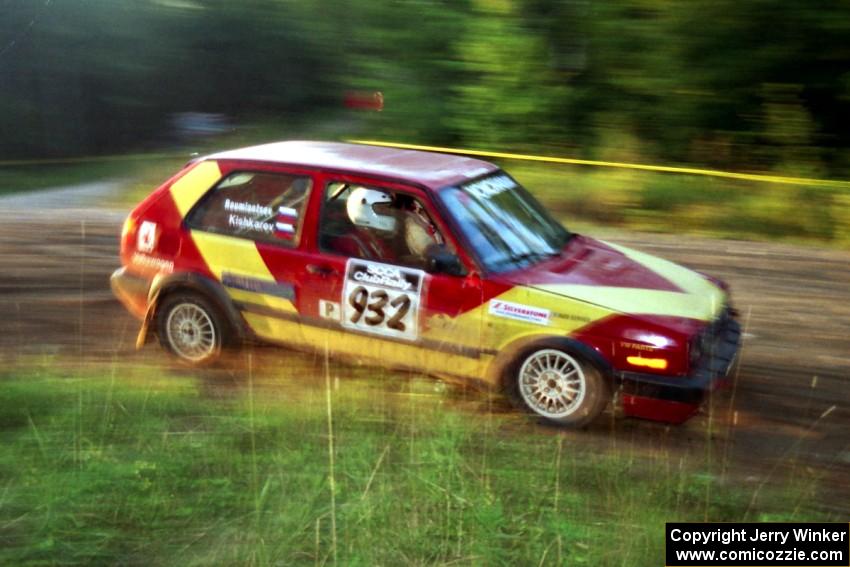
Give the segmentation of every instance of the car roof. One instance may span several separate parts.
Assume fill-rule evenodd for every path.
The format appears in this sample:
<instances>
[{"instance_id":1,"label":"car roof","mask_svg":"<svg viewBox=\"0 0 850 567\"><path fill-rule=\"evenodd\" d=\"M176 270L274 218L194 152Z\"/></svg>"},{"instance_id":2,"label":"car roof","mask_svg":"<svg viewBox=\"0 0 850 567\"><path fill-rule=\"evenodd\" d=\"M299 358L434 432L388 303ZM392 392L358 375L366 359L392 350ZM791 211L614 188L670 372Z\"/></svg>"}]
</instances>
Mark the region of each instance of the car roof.
<instances>
[{"instance_id":1,"label":"car roof","mask_svg":"<svg viewBox=\"0 0 850 567\"><path fill-rule=\"evenodd\" d=\"M348 143L308 141L285 141L220 152L206 157L213 160L226 159L275 163L336 171L408 182L432 189L458 184L498 169L494 164L465 156Z\"/></svg>"}]
</instances>

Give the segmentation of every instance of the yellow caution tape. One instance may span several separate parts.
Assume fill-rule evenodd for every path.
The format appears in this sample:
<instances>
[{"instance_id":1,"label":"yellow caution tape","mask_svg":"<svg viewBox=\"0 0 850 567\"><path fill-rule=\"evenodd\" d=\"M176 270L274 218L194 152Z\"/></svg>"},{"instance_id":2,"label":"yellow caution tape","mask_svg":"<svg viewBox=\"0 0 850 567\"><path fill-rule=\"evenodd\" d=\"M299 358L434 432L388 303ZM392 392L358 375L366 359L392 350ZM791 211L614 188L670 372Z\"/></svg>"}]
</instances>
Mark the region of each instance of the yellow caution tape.
<instances>
[{"instance_id":1,"label":"yellow caution tape","mask_svg":"<svg viewBox=\"0 0 850 567\"><path fill-rule=\"evenodd\" d=\"M793 185L810 186L845 189L850 189L850 181L778 176L774 175L732 172L694 168L589 160L531 155L511 153L441 147L388 142L369 140L347 140L351 142L386 147L390 147L476 156L553 163L605 167L706 176Z\"/></svg>"},{"instance_id":2,"label":"yellow caution tape","mask_svg":"<svg viewBox=\"0 0 850 567\"><path fill-rule=\"evenodd\" d=\"M844 189L850 189L850 181L780 176L764 174L732 172L706 169L579 159L466 149L366 140L346 140L350 142L379 146L496 158L563 164L603 167L695 175L792 185ZM0 160L0 166L56 165L95 162L146 160L183 157L187 159L192 158L185 153L169 153L141 154L26 160Z\"/></svg>"}]
</instances>

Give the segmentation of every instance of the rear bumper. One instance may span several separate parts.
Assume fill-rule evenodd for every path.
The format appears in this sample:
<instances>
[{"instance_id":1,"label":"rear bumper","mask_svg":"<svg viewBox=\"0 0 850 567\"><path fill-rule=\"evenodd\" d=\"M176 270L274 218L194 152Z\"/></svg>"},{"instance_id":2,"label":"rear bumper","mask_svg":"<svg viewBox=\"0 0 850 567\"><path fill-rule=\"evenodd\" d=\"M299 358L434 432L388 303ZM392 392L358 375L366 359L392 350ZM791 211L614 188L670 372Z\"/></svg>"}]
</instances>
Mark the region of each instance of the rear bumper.
<instances>
[{"instance_id":1,"label":"rear bumper","mask_svg":"<svg viewBox=\"0 0 850 567\"><path fill-rule=\"evenodd\" d=\"M148 297L151 281L146 278L130 273L124 268L120 268L114 272L110 278L110 285L113 293L130 312L139 319L143 319L146 313Z\"/></svg>"},{"instance_id":2,"label":"rear bumper","mask_svg":"<svg viewBox=\"0 0 850 567\"><path fill-rule=\"evenodd\" d=\"M740 324L729 316L724 316L712 330L714 336L710 347L689 376L672 377L621 371L615 376L621 387L624 413L643 418L678 423L684 421L696 412L706 393L724 384L737 356L741 338Z\"/></svg>"}]
</instances>

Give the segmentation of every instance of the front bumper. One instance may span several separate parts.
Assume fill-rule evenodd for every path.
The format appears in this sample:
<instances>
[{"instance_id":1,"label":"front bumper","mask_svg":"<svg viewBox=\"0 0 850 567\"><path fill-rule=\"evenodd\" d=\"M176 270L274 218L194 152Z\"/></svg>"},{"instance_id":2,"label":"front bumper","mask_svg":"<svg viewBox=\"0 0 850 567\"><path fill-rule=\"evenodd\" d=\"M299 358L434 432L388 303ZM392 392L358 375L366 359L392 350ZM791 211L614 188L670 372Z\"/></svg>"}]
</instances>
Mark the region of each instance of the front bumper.
<instances>
[{"instance_id":1,"label":"front bumper","mask_svg":"<svg viewBox=\"0 0 850 567\"><path fill-rule=\"evenodd\" d=\"M625 414L649 419L679 423L685 420L696 412L706 393L724 383L736 359L740 345L741 333L740 324L727 312L710 327L711 339L705 352L689 376L677 377L655 375L623 371L617 373L615 377L620 385L623 402L623 409Z\"/></svg>"},{"instance_id":2,"label":"front bumper","mask_svg":"<svg viewBox=\"0 0 850 567\"><path fill-rule=\"evenodd\" d=\"M147 309L147 304L151 281L148 279L129 272L124 268L120 268L114 272L110 278L110 285L113 293L130 312L139 319L144 319Z\"/></svg>"}]
</instances>

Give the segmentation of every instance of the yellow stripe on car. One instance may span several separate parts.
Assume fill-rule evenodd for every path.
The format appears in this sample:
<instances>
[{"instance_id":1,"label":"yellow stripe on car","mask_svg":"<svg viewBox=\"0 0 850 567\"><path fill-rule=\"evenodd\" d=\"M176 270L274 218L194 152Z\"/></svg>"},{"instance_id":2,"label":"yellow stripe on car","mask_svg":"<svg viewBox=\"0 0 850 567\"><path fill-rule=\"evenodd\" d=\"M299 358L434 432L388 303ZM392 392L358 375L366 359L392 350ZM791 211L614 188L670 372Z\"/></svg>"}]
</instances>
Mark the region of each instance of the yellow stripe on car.
<instances>
[{"instance_id":1,"label":"yellow stripe on car","mask_svg":"<svg viewBox=\"0 0 850 567\"><path fill-rule=\"evenodd\" d=\"M623 313L684 317L707 321L713 319L718 310L715 306L716 302L710 305L695 303L692 295L676 292L626 288L610 286L574 285L541 285L542 289L558 294L562 294L584 301L597 304L604 304L616 311Z\"/></svg>"},{"instance_id":2,"label":"yellow stripe on car","mask_svg":"<svg viewBox=\"0 0 850 567\"><path fill-rule=\"evenodd\" d=\"M248 312L242 312L243 317L255 334L259 337L267 339L271 341L286 341L289 343L304 344L299 323L295 321L291 321L274 317ZM317 345L311 345L315 348Z\"/></svg>"},{"instance_id":3,"label":"yellow stripe on car","mask_svg":"<svg viewBox=\"0 0 850 567\"><path fill-rule=\"evenodd\" d=\"M561 336L572 333L613 313L612 309L596 304L574 300L570 297L557 296L531 287L518 286L508 290L472 311L482 310L485 323L482 329L482 344L488 348L500 350L514 341L535 336ZM489 312L489 304L494 301L505 301L550 311L550 317L547 325L543 325L500 317ZM546 287L541 285L536 288Z\"/></svg>"},{"instance_id":4,"label":"yellow stripe on car","mask_svg":"<svg viewBox=\"0 0 850 567\"><path fill-rule=\"evenodd\" d=\"M302 330L306 344L315 347L327 343L332 345L333 351L355 357L366 355L379 358L388 364L418 369L424 372L443 373L472 376L479 376L483 373L484 363L490 357L473 358L425 349L414 343L389 342L377 339L373 336L361 335L347 331L304 326Z\"/></svg>"},{"instance_id":5,"label":"yellow stripe on car","mask_svg":"<svg viewBox=\"0 0 850 567\"><path fill-rule=\"evenodd\" d=\"M253 241L244 239L193 230L191 236L206 264L217 280L221 281L225 271L236 276L240 276L273 283L276 281L262 258ZM291 300L268 294L226 287L227 293L234 301L248 303L294 313L296 309Z\"/></svg>"},{"instance_id":6,"label":"yellow stripe on car","mask_svg":"<svg viewBox=\"0 0 850 567\"><path fill-rule=\"evenodd\" d=\"M189 210L198 200L214 183L220 179L221 175L217 162L213 161L203 161L196 165L182 177L173 183L170 188L171 195L181 217L185 217Z\"/></svg>"},{"instance_id":7,"label":"yellow stripe on car","mask_svg":"<svg viewBox=\"0 0 850 567\"><path fill-rule=\"evenodd\" d=\"M687 292L696 295L715 295L722 296L721 291L713 284L698 273L664 259L629 248L608 242L603 243L619 251L629 258L643 265Z\"/></svg>"},{"instance_id":8,"label":"yellow stripe on car","mask_svg":"<svg viewBox=\"0 0 850 567\"><path fill-rule=\"evenodd\" d=\"M252 240L244 239L204 232L192 229L191 235L194 242L208 266L217 279L221 281L223 271L271 282L276 281L269 270Z\"/></svg>"},{"instance_id":9,"label":"yellow stripe on car","mask_svg":"<svg viewBox=\"0 0 850 567\"><path fill-rule=\"evenodd\" d=\"M568 284L543 284L536 287L553 293L609 308L614 311L625 313L683 317L707 321L714 319L722 309L725 301L725 295L723 291L700 275L673 263L629 248L606 242L610 246L679 287L682 292L612 286Z\"/></svg>"}]
</instances>

